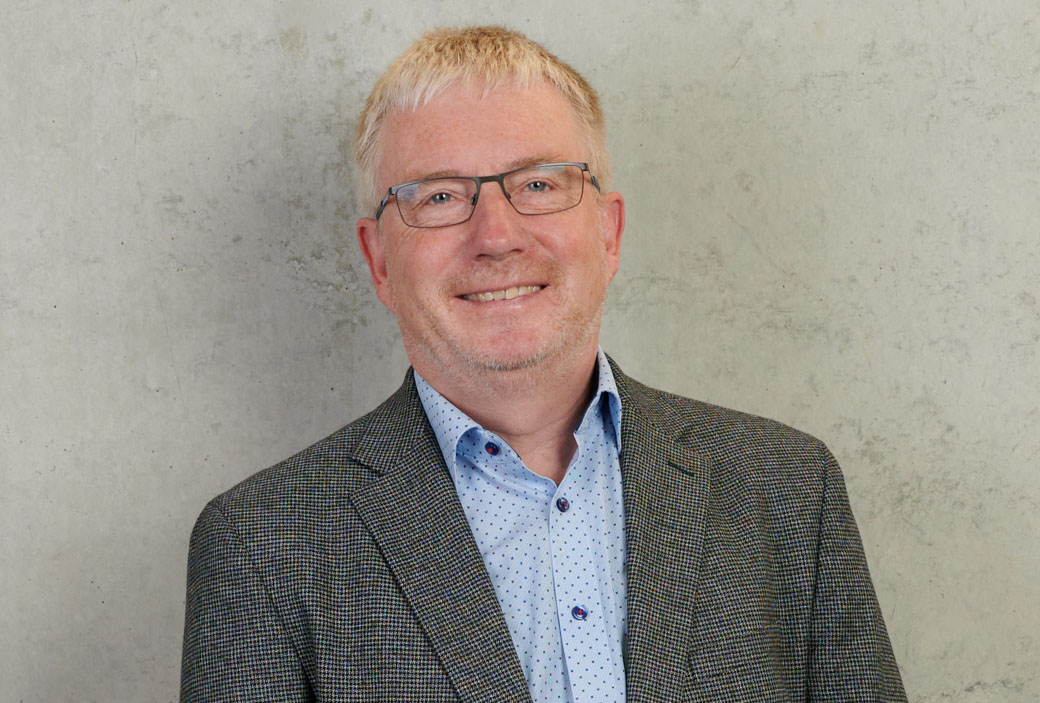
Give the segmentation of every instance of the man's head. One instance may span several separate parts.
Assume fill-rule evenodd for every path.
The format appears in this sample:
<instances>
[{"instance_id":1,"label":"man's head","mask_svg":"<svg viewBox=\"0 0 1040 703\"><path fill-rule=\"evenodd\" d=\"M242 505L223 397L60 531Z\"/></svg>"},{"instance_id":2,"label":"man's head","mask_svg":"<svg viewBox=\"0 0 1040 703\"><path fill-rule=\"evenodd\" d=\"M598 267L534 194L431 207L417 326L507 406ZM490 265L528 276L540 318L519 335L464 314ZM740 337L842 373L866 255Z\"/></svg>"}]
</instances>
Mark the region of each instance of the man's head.
<instances>
[{"instance_id":1,"label":"man's head","mask_svg":"<svg viewBox=\"0 0 1040 703\"><path fill-rule=\"evenodd\" d=\"M436 387L510 371L534 368L562 373L593 360L606 288L616 270L625 209L619 193L600 193L595 163L606 164L605 148L594 154L595 143L602 147L603 121L595 94L583 79L535 44L500 28L433 32L404 54L377 84L367 104L359 132L359 168L370 173L372 208L392 186L448 176L456 181L430 183L423 208L459 208L466 220L416 220L414 187L389 195L378 220L367 216L358 221L358 237L380 299L397 317L410 361ZM468 177L492 176L525 167L558 162L588 163L587 170L572 166L555 170L571 172L567 187L546 168L536 177L487 180L464 191L457 185ZM564 209L544 214L524 214L532 198L560 188L573 189ZM534 69L549 65L551 73Z\"/></svg>"}]
</instances>

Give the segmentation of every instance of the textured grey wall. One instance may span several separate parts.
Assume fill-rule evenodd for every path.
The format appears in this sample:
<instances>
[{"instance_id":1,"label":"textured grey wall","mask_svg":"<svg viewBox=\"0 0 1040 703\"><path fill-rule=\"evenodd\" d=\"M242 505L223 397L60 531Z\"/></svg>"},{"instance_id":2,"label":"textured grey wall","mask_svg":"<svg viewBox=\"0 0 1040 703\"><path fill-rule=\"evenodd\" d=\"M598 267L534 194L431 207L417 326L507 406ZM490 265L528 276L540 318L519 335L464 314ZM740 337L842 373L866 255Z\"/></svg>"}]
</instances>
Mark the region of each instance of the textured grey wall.
<instances>
[{"instance_id":1,"label":"textured grey wall","mask_svg":"<svg viewBox=\"0 0 1040 703\"><path fill-rule=\"evenodd\" d=\"M619 188L630 204L622 267L609 298L603 345L637 378L686 394L777 418L823 437L842 461L909 694L916 701L1035 703L1040 693L1040 181L1040 9L1035 1L834 3L830 0L607 0L571 5L535 0L485 10L462 0L435 2L46 2L7 0L0 29L0 589L0 700L29 702L174 700L177 692L186 545L193 520L208 497L328 433L369 408L397 385L406 366L393 321L377 304L354 241L349 144L360 102L378 72L422 30L437 24L499 21L526 32L584 71L604 97Z\"/></svg>"}]
</instances>

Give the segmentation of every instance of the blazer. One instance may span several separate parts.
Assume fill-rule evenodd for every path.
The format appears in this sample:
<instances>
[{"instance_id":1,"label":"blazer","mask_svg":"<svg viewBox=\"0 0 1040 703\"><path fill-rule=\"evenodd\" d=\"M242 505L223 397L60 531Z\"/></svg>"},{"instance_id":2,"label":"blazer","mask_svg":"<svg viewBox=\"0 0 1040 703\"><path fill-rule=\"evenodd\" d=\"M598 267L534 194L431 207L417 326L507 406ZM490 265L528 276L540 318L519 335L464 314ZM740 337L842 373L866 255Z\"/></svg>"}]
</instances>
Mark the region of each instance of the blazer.
<instances>
[{"instance_id":1,"label":"blazer","mask_svg":"<svg viewBox=\"0 0 1040 703\"><path fill-rule=\"evenodd\" d=\"M258 473L207 504L194 528L189 551L181 701L307 701L530 702L526 683L501 610L409 371L401 388L374 411L278 465ZM837 462L819 441L778 423L653 390L628 378L614 365L622 407L620 462L625 506L628 628L623 646L628 703L659 701L906 701Z\"/></svg>"}]
</instances>

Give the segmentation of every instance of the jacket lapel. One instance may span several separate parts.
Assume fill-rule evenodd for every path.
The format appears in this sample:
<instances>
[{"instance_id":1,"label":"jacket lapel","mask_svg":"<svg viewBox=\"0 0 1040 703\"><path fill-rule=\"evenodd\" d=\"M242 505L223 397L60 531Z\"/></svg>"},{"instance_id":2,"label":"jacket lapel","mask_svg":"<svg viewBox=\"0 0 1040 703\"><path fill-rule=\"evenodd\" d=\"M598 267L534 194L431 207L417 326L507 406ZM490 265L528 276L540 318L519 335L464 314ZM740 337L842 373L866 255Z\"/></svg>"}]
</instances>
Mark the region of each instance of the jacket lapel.
<instances>
[{"instance_id":1,"label":"jacket lapel","mask_svg":"<svg viewBox=\"0 0 1040 703\"><path fill-rule=\"evenodd\" d=\"M710 459L682 445L665 428L674 422L656 396L652 398L644 387L624 376L615 365L614 370L622 402L621 443L621 466L625 508L627 595L628 616L625 649L628 703L679 700L687 680L696 595L699 578L709 487Z\"/></svg>"},{"instance_id":2,"label":"jacket lapel","mask_svg":"<svg viewBox=\"0 0 1040 703\"><path fill-rule=\"evenodd\" d=\"M382 475L352 496L352 502L384 555L462 701L530 702L526 683L494 590L469 527L434 434L423 411L410 371L401 389L372 416L368 431L355 448L355 457Z\"/></svg>"}]
</instances>

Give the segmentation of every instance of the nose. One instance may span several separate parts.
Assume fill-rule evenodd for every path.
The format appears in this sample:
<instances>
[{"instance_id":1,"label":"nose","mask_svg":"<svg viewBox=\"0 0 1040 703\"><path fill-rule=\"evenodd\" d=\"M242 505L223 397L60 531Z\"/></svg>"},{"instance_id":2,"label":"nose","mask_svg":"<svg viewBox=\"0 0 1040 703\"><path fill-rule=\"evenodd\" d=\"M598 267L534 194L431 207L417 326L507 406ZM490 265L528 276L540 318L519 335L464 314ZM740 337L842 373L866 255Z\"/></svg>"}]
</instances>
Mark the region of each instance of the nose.
<instances>
[{"instance_id":1,"label":"nose","mask_svg":"<svg viewBox=\"0 0 1040 703\"><path fill-rule=\"evenodd\" d=\"M471 228L471 241L478 256L501 257L523 248L525 239L523 221L524 216L519 214L508 200L500 183L484 181L478 194L473 214L469 221Z\"/></svg>"}]
</instances>

